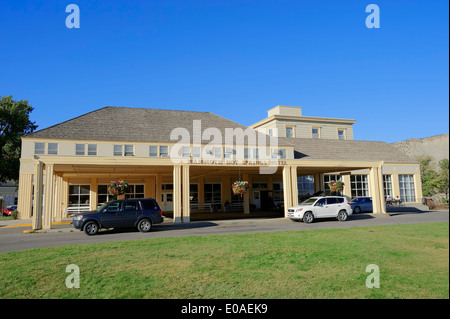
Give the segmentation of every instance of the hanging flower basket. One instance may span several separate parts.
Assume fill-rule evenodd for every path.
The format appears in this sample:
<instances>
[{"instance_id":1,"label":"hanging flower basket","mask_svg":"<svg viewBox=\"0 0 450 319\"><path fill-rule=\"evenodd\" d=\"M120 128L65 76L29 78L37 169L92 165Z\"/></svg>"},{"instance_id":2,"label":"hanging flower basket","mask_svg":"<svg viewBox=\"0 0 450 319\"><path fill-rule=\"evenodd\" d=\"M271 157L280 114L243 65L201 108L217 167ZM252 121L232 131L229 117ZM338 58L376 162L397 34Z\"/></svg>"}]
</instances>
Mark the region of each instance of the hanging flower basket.
<instances>
[{"instance_id":1,"label":"hanging flower basket","mask_svg":"<svg viewBox=\"0 0 450 319\"><path fill-rule=\"evenodd\" d=\"M235 195L240 195L241 197L247 192L247 188L249 188L250 187L248 182L246 181L237 181L232 184L232 190Z\"/></svg>"},{"instance_id":2,"label":"hanging flower basket","mask_svg":"<svg viewBox=\"0 0 450 319\"><path fill-rule=\"evenodd\" d=\"M124 195L126 191L128 188L128 184L126 181L122 181L116 180L117 181L112 181L110 186L108 186L108 193L113 196L117 196Z\"/></svg>"},{"instance_id":3,"label":"hanging flower basket","mask_svg":"<svg viewBox=\"0 0 450 319\"><path fill-rule=\"evenodd\" d=\"M343 182L338 180L339 181L331 181L328 183L329 187L332 192L341 192L343 190L344 184Z\"/></svg>"}]
</instances>

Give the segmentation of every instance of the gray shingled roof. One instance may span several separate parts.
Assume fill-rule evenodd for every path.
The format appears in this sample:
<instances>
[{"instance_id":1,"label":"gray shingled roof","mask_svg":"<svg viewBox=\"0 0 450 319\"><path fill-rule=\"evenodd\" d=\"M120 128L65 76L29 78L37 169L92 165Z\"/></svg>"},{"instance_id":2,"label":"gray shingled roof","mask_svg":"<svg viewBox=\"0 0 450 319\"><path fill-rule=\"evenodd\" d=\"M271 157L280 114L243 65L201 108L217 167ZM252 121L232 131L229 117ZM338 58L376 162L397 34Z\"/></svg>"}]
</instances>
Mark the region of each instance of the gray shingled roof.
<instances>
[{"instance_id":1,"label":"gray shingled roof","mask_svg":"<svg viewBox=\"0 0 450 319\"><path fill-rule=\"evenodd\" d=\"M33 138L83 140L138 142L153 142L164 143L177 142L169 139L173 129L178 127L185 128L190 132L191 142L193 135L193 120L201 120L201 132L208 128L216 128L220 130L223 140L225 136L225 128L241 128L246 131L247 127L209 112L179 111L171 110L138 108L116 107L108 106L25 136ZM329 160L382 161L389 163L418 163L386 142L347 140L333 140L302 138L278 138L278 146L294 146L295 158L301 160ZM263 134L266 139L266 145L270 145L267 135Z\"/></svg>"},{"instance_id":2,"label":"gray shingled roof","mask_svg":"<svg viewBox=\"0 0 450 319\"><path fill-rule=\"evenodd\" d=\"M347 161L351 160L358 161L383 161L387 163L396 163L415 164L419 163L386 142L372 141L344 140L319 139L303 138L279 138L283 142L287 141L294 145L295 154L294 155L296 159L305 160L342 160Z\"/></svg>"},{"instance_id":3,"label":"gray shingled roof","mask_svg":"<svg viewBox=\"0 0 450 319\"><path fill-rule=\"evenodd\" d=\"M179 140L170 140L170 136L173 129L178 128L185 128L190 132L191 142L193 137L193 120L201 120L201 132L208 128L216 128L220 130L224 142L225 138L225 128L230 128L232 129L241 128L246 131L247 127L212 113L208 112L182 111L158 109L115 107L108 106L80 116L53 126L34 132L25 137L52 139L88 140L107 141L142 142L152 143L151 142L165 143L176 142ZM263 134L267 144L269 146L269 141L267 136ZM203 142L205 145L209 140Z\"/></svg>"}]
</instances>

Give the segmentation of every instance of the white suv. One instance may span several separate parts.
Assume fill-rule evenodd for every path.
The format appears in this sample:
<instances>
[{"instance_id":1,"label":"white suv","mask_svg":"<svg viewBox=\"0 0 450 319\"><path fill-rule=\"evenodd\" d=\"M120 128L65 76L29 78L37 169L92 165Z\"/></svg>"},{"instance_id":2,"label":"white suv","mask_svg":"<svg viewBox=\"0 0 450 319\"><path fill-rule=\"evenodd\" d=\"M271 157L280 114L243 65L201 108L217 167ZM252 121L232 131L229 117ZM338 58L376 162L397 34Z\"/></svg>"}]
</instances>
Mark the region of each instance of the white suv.
<instances>
[{"instance_id":1,"label":"white suv","mask_svg":"<svg viewBox=\"0 0 450 319\"><path fill-rule=\"evenodd\" d=\"M312 197L299 204L299 205L288 209L287 217L295 221L300 221L302 220L307 223L312 223L317 218L330 218L334 217L341 221L347 221L348 216L352 215L352 209L346 197L338 196L327 196L325 197Z\"/></svg>"}]
</instances>

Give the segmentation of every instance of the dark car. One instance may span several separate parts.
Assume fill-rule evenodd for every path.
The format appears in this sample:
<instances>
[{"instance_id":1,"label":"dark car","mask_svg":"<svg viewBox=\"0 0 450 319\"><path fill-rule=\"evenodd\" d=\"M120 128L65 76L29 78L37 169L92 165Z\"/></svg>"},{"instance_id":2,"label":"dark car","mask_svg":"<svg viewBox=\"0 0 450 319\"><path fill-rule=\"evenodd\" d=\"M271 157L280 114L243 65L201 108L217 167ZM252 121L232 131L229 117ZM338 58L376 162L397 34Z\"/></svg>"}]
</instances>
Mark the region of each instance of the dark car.
<instances>
[{"instance_id":1,"label":"dark car","mask_svg":"<svg viewBox=\"0 0 450 319\"><path fill-rule=\"evenodd\" d=\"M349 204L350 204L353 210L353 213L357 214L363 212L371 212L373 211L372 202L372 198L370 197L358 197L353 199L352 199Z\"/></svg>"},{"instance_id":2,"label":"dark car","mask_svg":"<svg viewBox=\"0 0 450 319\"><path fill-rule=\"evenodd\" d=\"M162 212L155 199L147 198L145 199L132 199L116 200L105 204L96 211L88 212L75 215L72 221L72 225L77 229L84 230L87 235L95 235L101 228L128 228L135 227L142 232L147 232L151 230L153 224L163 223Z\"/></svg>"}]
</instances>

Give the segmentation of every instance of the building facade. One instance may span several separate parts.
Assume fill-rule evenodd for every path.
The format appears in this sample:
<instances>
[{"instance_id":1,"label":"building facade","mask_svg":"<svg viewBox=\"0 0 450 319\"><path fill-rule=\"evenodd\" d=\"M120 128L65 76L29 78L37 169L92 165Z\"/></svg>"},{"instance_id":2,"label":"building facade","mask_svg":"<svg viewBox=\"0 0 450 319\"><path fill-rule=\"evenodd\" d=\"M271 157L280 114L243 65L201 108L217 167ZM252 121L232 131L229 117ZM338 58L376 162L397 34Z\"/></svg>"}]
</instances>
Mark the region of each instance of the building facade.
<instances>
[{"instance_id":1,"label":"building facade","mask_svg":"<svg viewBox=\"0 0 450 319\"><path fill-rule=\"evenodd\" d=\"M357 141L353 139L353 120L302 117L300 108L279 106L269 111L267 119L247 127L211 113L118 107L106 107L23 137L18 200L20 218L33 218L33 228L50 228L52 222L60 221L72 212L91 210L114 198L106 190L113 180L126 180L130 186L125 197L151 197L156 199L164 212L171 215L175 223L188 222L199 212L236 211L246 214L259 210L264 211L280 207L285 214L288 208L296 205L303 197L319 191L329 192L327 181L341 179L344 183L342 194L349 197L372 196L374 213L385 213L385 195L399 196L406 202L422 202L419 164L386 143L382 142ZM251 188L242 196L232 194L232 183L238 180L248 181ZM314 136L314 127L319 129L318 136Z\"/></svg>"}]
</instances>

